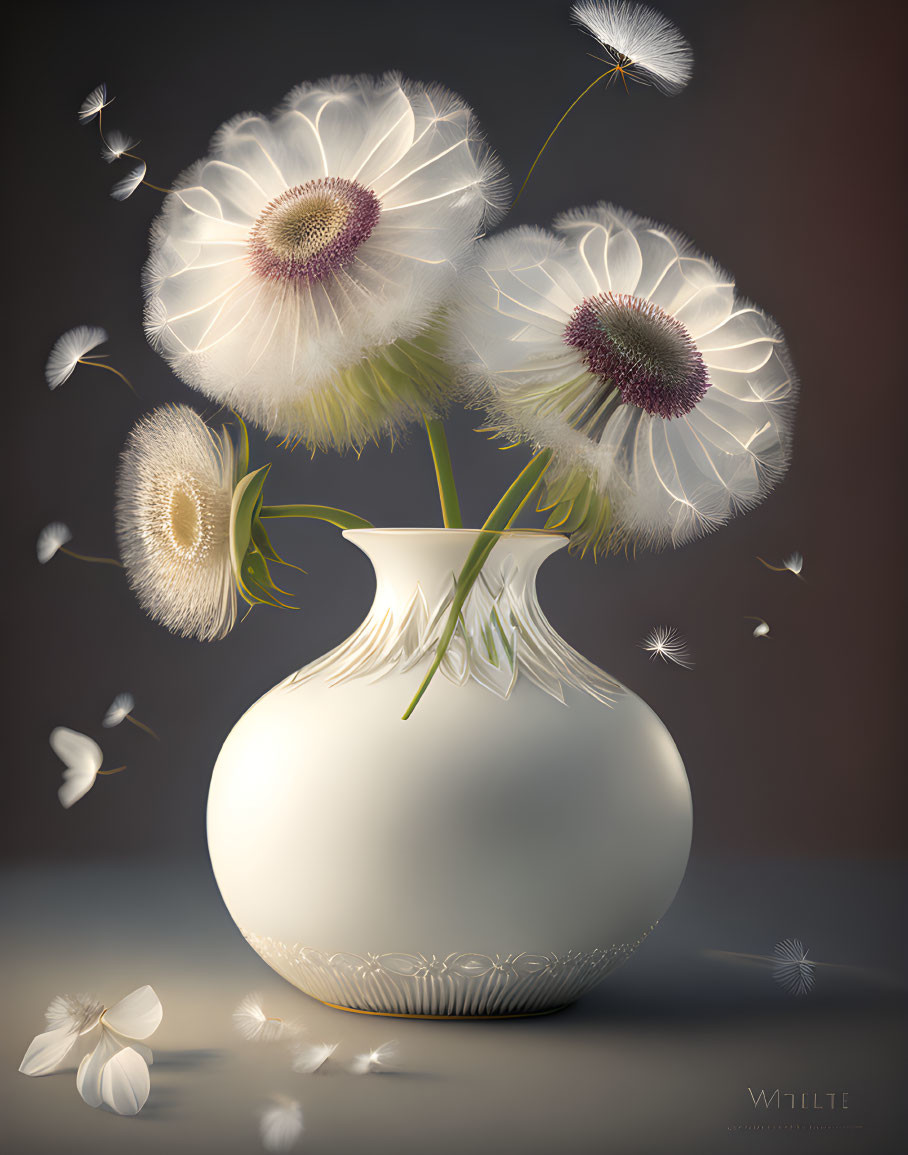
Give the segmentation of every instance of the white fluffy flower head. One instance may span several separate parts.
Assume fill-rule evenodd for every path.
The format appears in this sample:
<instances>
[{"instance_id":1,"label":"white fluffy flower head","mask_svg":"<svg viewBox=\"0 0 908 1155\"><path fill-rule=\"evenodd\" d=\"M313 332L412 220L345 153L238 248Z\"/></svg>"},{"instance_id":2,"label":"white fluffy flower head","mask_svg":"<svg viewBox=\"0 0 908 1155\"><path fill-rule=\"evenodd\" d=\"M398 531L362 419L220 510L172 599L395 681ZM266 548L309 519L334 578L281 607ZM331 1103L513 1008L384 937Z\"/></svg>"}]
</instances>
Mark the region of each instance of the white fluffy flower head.
<instances>
[{"instance_id":1,"label":"white fluffy flower head","mask_svg":"<svg viewBox=\"0 0 908 1155\"><path fill-rule=\"evenodd\" d=\"M570 532L574 546L596 550L638 543L655 547L683 544L760 501L787 467L797 384L781 333L769 317L737 296L732 279L675 231L605 204L562 214L551 233L529 228L514 229L480 245L480 264L465 278L452 321L450 355L459 365L472 400L487 407L493 431L555 452L546 480L547 527Z\"/></svg>"},{"instance_id":2,"label":"white fluffy flower head","mask_svg":"<svg viewBox=\"0 0 908 1155\"><path fill-rule=\"evenodd\" d=\"M624 0L579 0L572 6L572 14L576 23L597 40L620 75L657 88L668 95L675 95L687 85L692 74L693 54L689 44L671 21L649 6Z\"/></svg>"},{"instance_id":3,"label":"white fluffy flower head","mask_svg":"<svg viewBox=\"0 0 908 1155\"><path fill-rule=\"evenodd\" d=\"M224 125L214 137L209 155L178 178L153 231L151 255L145 273L148 336L182 379L221 403L229 405L268 430L316 446L356 446L444 404L445 374L433 328L474 239L497 213L503 194L498 165L483 143L472 111L454 94L387 75L381 78L337 77L297 87L271 117L244 113Z\"/></svg>"},{"instance_id":4,"label":"white fluffy flower head","mask_svg":"<svg viewBox=\"0 0 908 1155\"><path fill-rule=\"evenodd\" d=\"M148 615L178 634L212 640L224 637L235 622L236 596L229 541L231 504L235 481L233 444L227 432L213 433L193 410L185 406L166 406L151 412L134 427L122 456L117 481L116 522L121 555L130 585Z\"/></svg>"}]
</instances>

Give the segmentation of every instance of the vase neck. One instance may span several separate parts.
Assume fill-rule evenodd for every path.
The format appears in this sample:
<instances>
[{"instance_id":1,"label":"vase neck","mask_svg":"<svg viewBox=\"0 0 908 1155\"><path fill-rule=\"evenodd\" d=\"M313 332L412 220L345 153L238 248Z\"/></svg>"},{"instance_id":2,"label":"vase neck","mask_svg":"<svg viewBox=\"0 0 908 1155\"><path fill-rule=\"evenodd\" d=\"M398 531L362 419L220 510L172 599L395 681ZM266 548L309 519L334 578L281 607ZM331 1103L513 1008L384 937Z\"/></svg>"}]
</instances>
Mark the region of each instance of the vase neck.
<instances>
[{"instance_id":1,"label":"vase neck","mask_svg":"<svg viewBox=\"0 0 908 1155\"><path fill-rule=\"evenodd\" d=\"M521 676L563 702L567 685L585 692L610 703L623 688L567 644L544 617L536 597L535 578L542 561L568 543L562 535L530 531L508 531L496 542L460 613L455 631L439 668L442 675L458 685L472 680L507 699ZM376 572L376 594L364 623L343 644L288 678L289 686L321 676L331 685L362 677L374 679L428 665L433 660L453 602L458 576L480 531L457 529L346 530L344 536L368 554Z\"/></svg>"},{"instance_id":2,"label":"vase neck","mask_svg":"<svg viewBox=\"0 0 908 1155\"><path fill-rule=\"evenodd\" d=\"M373 565L376 577L376 589L372 613L380 609L398 614L407 611L417 588L429 606L438 606L448 598L480 531L468 529L383 529L345 531L344 536L366 553ZM563 535L529 532L510 532L499 537L482 569L481 581L487 590L494 591L507 584L511 598L519 601L535 598L535 580L539 567L546 558L568 543ZM475 588L464 610L468 614L479 593Z\"/></svg>"}]
</instances>

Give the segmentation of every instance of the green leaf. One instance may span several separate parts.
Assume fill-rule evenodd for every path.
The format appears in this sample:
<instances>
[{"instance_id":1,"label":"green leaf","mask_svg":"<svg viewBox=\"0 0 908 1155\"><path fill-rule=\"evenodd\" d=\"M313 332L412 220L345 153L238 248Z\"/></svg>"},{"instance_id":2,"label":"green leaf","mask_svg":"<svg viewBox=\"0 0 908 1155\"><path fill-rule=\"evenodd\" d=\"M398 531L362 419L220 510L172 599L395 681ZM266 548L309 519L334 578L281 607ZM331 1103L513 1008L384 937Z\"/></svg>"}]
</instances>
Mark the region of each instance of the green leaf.
<instances>
[{"instance_id":1,"label":"green leaf","mask_svg":"<svg viewBox=\"0 0 908 1155\"><path fill-rule=\"evenodd\" d=\"M252 528L265 480L271 465L266 465L257 470L244 476L235 487L231 507L229 540L232 564L237 583L241 584L240 572L252 537Z\"/></svg>"},{"instance_id":2,"label":"green leaf","mask_svg":"<svg viewBox=\"0 0 908 1155\"><path fill-rule=\"evenodd\" d=\"M250 449L248 429L244 420L235 410L231 411L239 426L240 432L236 449L235 468L235 477L237 482L247 475L249 469Z\"/></svg>"}]
</instances>

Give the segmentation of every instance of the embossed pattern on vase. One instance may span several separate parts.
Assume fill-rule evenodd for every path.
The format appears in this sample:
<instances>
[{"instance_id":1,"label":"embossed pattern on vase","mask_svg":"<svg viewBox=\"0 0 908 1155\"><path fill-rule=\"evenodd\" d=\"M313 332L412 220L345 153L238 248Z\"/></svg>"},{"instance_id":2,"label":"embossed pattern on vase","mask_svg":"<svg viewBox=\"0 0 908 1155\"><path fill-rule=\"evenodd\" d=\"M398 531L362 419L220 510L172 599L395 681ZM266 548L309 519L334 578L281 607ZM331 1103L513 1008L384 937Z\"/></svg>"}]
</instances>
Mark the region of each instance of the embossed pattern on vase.
<instances>
[{"instance_id":1,"label":"embossed pattern on vase","mask_svg":"<svg viewBox=\"0 0 908 1155\"><path fill-rule=\"evenodd\" d=\"M566 685L585 692L609 706L625 688L563 641L547 620L536 598L534 583L518 581L518 564L510 555L499 566L487 562L467 600L439 672L459 686L472 679L504 699L509 697L520 674L562 703ZM377 598L362 625L345 642L284 680L283 687L297 686L321 674L330 686L363 676L373 681L395 671L405 672L434 654L449 613L456 586L455 573L440 599L431 605L418 583L409 601Z\"/></svg>"},{"instance_id":2,"label":"embossed pattern on vase","mask_svg":"<svg viewBox=\"0 0 908 1155\"><path fill-rule=\"evenodd\" d=\"M295 944L290 945L242 930L245 939L280 976L321 1002L350 1009L389 1014L487 1017L538 1013L565 1005L582 996L635 951L656 924L634 941L584 952L490 955L475 953L454 953L443 956L403 953L366 954L333 953Z\"/></svg>"}]
</instances>

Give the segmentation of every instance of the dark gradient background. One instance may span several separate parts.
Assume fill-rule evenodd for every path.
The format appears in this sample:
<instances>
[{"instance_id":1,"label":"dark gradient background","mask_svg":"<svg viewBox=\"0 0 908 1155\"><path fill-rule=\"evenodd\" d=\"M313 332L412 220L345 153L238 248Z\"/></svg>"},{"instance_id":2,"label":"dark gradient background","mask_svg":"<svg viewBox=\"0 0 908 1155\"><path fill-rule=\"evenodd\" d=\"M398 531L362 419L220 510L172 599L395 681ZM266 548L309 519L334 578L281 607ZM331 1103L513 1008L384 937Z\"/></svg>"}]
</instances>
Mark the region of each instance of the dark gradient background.
<instances>
[{"instance_id":1,"label":"dark gradient background","mask_svg":"<svg viewBox=\"0 0 908 1155\"><path fill-rule=\"evenodd\" d=\"M676 738L693 784L697 853L889 856L902 839L905 686L903 529L905 321L901 80L904 43L898 5L870 4L876 29L872 60L851 39L855 5L835 2L711 3L665 1L696 50L696 76L682 96L667 100L651 90L594 90L565 121L509 223L548 222L558 210L605 198L679 227L735 274L740 290L776 316L786 332L803 384L791 473L762 507L712 536L674 552L592 563L559 555L539 579L542 606L564 636L653 704ZM568 2L465 2L452 9L421 3L274 4L35 4L19 13L7 45L7 131L16 159L3 181L7 303L6 448L7 767L5 856L20 859L148 853L204 855L204 802L210 768L229 728L246 706L279 679L345 636L362 618L373 589L369 563L329 527L293 522L276 530L280 548L309 572L287 578L302 608L294 615L260 608L223 643L204 645L171 636L142 615L118 571L59 558L42 568L34 560L34 538L44 523L61 518L74 531L72 549L113 553L112 488L118 451L141 410L172 399L213 409L175 378L142 336L139 275L158 195L145 188L121 205L107 195L120 167L101 163L95 126L81 127L74 114L88 89L105 78L116 99L106 122L141 137L151 181L165 184L201 154L217 125L241 109L270 110L296 82L332 73L390 69L450 86L469 100L517 185L559 112L596 73L588 40L568 24ZM291 454L255 436L254 462L273 461L268 500L337 503L384 525L437 524L437 502L426 444L417 429L405 444L344 457ZM523 460L472 433L478 415L458 414L451 423L452 450L468 523L478 524ZM110 765L129 764L66 814L55 800L60 768L46 737L60 723L99 736ZM52 395L43 383L43 362L56 335L77 323L102 324L112 336L106 351L137 385L141 404L111 375L83 369ZM697 664L692 673L651 662L637 644L650 627L667 621L687 635ZM104 733L99 721L115 692L132 690L138 715L163 735L160 747L127 725ZM754 555L778 559L795 548L804 552L806 583L762 569ZM753 640L746 614L769 620L772 639Z\"/></svg>"}]
</instances>

